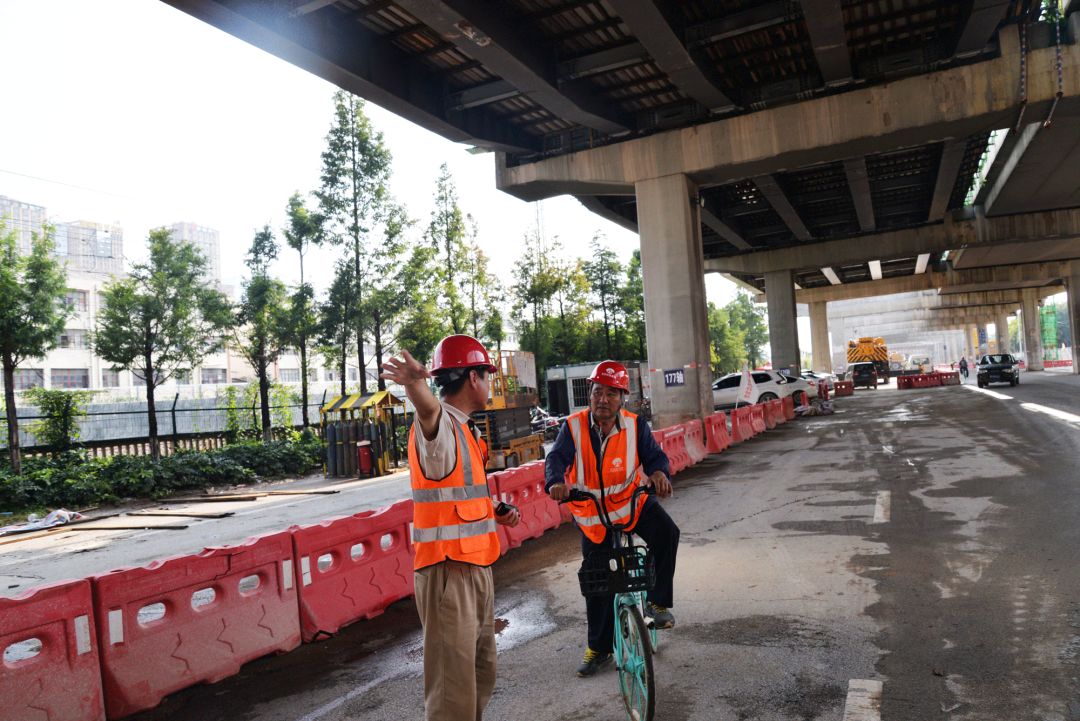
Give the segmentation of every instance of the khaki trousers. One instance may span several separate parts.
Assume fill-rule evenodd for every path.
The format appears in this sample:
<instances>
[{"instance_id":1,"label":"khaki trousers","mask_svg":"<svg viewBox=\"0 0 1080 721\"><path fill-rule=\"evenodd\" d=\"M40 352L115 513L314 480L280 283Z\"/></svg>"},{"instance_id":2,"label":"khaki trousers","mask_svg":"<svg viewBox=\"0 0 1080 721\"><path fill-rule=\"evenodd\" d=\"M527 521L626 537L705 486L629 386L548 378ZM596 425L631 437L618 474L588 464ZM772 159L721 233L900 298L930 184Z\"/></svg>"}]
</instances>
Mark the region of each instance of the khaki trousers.
<instances>
[{"instance_id":1,"label":"khaki trousers","mask_svg":"<svg viewBox=\"0 0 1080 721\"><path fill-rule=\"evenodd\" d=\"M491 569L449 560L416 571L414 575L415 601L423 628L424 652L424 678L426 721L481 721L484 710L493 692L496 676L496 649L494 633L494 589Z\"/></svg>"}]
</instances>

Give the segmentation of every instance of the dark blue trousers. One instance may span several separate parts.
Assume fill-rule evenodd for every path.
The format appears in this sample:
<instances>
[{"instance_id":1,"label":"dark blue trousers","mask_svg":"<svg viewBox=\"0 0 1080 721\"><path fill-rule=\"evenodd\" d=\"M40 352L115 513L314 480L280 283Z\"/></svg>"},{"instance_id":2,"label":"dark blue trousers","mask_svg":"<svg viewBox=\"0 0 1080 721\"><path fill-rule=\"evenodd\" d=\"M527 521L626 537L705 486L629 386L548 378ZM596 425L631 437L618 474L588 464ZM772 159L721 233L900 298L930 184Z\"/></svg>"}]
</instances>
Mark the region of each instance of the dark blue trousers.
<instances>
[{"instance_id":1,"label":"dark blue trousers","mask_svg":"<svg viewBox=\"0 0 1080 721\"><path fill-rule=\"evenodd\" d=\"M648 497L633 533L643 540L652 551L656 570L656 583L654 589L648 593L648 600L658 606L673 607L673 581L680 530L664 509L653 497ZM607 654L613 650L614 628L613 595L585 597L588 626L588 646L595 651ZM610 547L612 538L609 532L602 543L594 544L582 533L582 550L583 556L594 550Z\"/></svg>"}]
</instances>

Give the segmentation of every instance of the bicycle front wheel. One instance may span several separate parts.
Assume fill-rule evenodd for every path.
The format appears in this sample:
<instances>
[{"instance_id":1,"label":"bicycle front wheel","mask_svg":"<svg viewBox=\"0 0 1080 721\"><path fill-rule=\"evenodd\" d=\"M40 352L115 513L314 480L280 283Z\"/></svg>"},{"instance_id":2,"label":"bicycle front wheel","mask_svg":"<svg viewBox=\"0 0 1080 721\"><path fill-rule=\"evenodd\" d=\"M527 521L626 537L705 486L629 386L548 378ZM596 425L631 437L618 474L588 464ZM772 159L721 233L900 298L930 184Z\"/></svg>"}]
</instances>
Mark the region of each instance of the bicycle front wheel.
<instances>
[{"instance_id":1,"label":"bicycle front wheel","mask_svg":"<svg viewBox=\"0 0 1080 721\"><path fill-rule=\"evenodd\" d=\"M616 659L621 691L629 721L653 721L655 705L655 684L652 659L652 648L647 627L639 609L636 605L619 606L617 621Z\"/></svg>"}]
</instances>

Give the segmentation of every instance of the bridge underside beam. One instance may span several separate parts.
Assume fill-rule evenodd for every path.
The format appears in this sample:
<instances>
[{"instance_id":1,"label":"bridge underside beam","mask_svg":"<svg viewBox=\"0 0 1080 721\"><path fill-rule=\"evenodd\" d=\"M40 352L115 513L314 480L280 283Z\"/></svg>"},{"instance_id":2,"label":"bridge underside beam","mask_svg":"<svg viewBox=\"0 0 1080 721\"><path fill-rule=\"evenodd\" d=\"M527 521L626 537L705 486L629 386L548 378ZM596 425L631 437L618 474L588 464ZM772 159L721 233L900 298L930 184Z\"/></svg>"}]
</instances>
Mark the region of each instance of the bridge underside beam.
<instances>
[{"instance_id":1,"label":"bridge underside beam","mask_svg":"<svg viewBox=\"0 0 1080 721\"><path fill-rule=\"evenodd\" d=\"M796 168L962 137L1010 125L1019 110L1020 49L1017 30L1014 25L999 31L1000 56L994 59L819 98L510 167L502 157L497 162L500 189L523 199L534 200L557 194L598 192L590 188L620 186L628 193L636 181L685 173L698 185L707 187ZM1029 51L1026 56L1028 84L1026 113L1044 118L1058 90L1054 47ZM1080 45L1062 45L1063 95L1054 117L1080 116Z\"/></svg>"}]
</instances>

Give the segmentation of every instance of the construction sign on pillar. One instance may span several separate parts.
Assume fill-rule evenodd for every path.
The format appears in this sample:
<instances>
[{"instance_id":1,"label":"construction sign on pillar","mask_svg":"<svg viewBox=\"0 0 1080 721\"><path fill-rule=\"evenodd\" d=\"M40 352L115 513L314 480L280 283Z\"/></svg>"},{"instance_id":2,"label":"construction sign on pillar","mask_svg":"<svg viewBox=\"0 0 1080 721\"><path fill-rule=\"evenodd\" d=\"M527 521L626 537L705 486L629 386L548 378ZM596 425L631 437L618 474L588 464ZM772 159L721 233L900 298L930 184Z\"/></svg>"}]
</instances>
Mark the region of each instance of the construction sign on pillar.
<instances>
[{"instance_id":1,"label":"construction sign on pillar","mask_svg":"<svg viewBox=\"0 0 1080 721\"><path fill-rule=\"evenodd\" d=\"M755 391L756 385L754 380L749 370L743 369L741 376L737 401L740 403L752 403L756 395Z\"/></svg>"}]
</instances>

